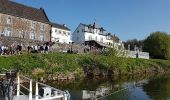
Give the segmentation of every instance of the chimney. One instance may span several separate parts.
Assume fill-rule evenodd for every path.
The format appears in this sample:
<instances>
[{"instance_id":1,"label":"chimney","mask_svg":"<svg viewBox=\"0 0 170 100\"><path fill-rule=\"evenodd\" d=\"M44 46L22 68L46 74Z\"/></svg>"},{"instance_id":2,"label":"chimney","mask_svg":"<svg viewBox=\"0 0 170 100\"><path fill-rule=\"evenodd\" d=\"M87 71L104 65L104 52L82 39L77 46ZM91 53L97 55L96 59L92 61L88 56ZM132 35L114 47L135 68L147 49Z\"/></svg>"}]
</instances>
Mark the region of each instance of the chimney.
<instances>
[{"instance_id":1,"label":"chimney","mask_svg":"<svg viewBox=\"0 0 170 100\"><path fill-rule=\"evenodd\" d=\"M96 28L96 23L94 21L93 28L93 29Z\"/></svg>"},{"instance_id":2,"label":"chimney","mask_svg":"<svg viewBox=\"0 0 170 100\"><path fill-rule=\"evenodd\" d=\"M42 7L40 7L40 10L44 10L44 8Z\"/></svg>"},{"instance_id":3,"label":"chimney","mask_svg":"<svg viewBox=\"0 0 170 100\"><path fill-rule=\"evenodd\" d=\"M64 27L66 27L66 24L63 24Z\"/></svg>"}]
</instances>

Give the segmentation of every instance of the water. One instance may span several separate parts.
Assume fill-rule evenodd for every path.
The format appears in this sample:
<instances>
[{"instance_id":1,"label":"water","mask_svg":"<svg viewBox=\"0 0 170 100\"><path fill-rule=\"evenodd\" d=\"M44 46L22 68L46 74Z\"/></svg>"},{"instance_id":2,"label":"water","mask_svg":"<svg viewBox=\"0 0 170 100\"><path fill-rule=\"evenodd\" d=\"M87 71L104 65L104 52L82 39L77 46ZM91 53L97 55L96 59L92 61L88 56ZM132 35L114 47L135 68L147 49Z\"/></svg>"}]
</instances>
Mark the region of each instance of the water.
<instances>
[{"instance_id":1,"label":"water","mask_svg":"<svg viewBox=\"0 0 170 100\"><path fill-rule=\"evenodd\" d=\"M143 75L144 76L128 76L120 78L121 77L116 78L102 79L84 79L68 82L69 81L57 82L50 82L50 85L54 86L57 88L65 90L67 89L70 92L72 100L89 100L93 99L100 100L170 100L170 75L151 75L147 76Z\"/></svg>"}]
</instances>

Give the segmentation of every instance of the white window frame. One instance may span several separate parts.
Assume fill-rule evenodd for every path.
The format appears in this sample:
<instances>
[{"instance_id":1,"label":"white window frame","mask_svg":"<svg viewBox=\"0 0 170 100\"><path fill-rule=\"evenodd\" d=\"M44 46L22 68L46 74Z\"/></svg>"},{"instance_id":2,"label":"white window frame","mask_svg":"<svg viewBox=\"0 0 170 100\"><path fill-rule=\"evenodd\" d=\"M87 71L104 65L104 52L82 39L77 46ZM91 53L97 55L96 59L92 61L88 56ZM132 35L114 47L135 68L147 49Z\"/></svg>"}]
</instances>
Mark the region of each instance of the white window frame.
<instances>
[{"instance_id":1,"label":"white window frame","mask_svg":"<svg viewBox=\"0 0 170 100\"><path fill-rule=\"evenodd\" d=\"M45 41L45 34L46 33L42 32L40 33L40 37L39 37L41 41Z\"/></svg>"},{"instance_id":2,"label":"white window frame","mask_svg":"<svg viewBox=\"0 0 170 100\"><path fill-rule=\"evenodd\" d=\"M55 29L55 33L59 32L57 31L59 30Z\"/></svg>"},{"instance_id":3,"label":"white window frame","mask_svg":"<svg viewBox=\"0 0 170 100\"><path fill-rule=\"evenodd\" d=\"M7 17L7 24L10 24L8 25L12 24L12 17Z\"/></svg>"},{"instance_id":4,"label":"white window frame","mask_svg":"<svg viewBox=\"0 0 170 100\"><path fill-rule=\"evenodd\" d=\"M92 40L92 36L90 34L88 37L89 40Z\"/></svg>"},{"instance_id":5,"label":"white window frame","mask_svg":"<svg viewBox=\"0 0 170 100\"><path fill-rule=\"evenodd\" d=\"M100 42L103 42L103 37L101 37L100 40Z\"/></svg>"},{"instance_id":6,"label":"white window frame","mask_svg":"<svg viewBox=\"0 0 170 100\"><path fill-rule=\"evenodd\" d=\"M34 31L31 31L30 34L30 39L36 39L36 35Z\"/></svg>"},{"instance_id":7,"label":"white window frame","mask_svg":"<svg viewBox=\"0 0 170 100\"><path fill-rule=\"evenodd\" d=\"M97 36L95 36L95 40L97 41Z\"/></svg>"},{"instance_id":8,"label":"white window frame","mask_svg":"<svg viewBox=\"0 0 170 100\"><path fill-rule=\"evenodd\" d=\"M22 31L19 31L19 37L21 38L25 38L25 33L22 29Z\"/></svg>"},{"instance_id":9,"label":"white window frame","mask_svg":"<svg viewBox=\"0 0 170 100\"><path fill-rule=\"evenodd\" d=\"M13 28L9 27L6 29L5 36L12 36L12 29Z\"/></svg>"},{"instance_id":10,"label":"white window frame","mask_svg":"<svg viewBox=\"0 0 170 100\"><path fill-rule=\"evenodd\" d=\"M45 25L43 24L41 24L41 31L45 31Z\"/></svg>"},{"instance_id":11,"label":"white window frame","mask_svg":"<svg viewBox=\"0 0 170 100\"><path fill-rule=\"evenodd\" d=\"M33 20L31 24L31 29L35 29L36 28L36 24Z\"/></svg>"}]
</instances>

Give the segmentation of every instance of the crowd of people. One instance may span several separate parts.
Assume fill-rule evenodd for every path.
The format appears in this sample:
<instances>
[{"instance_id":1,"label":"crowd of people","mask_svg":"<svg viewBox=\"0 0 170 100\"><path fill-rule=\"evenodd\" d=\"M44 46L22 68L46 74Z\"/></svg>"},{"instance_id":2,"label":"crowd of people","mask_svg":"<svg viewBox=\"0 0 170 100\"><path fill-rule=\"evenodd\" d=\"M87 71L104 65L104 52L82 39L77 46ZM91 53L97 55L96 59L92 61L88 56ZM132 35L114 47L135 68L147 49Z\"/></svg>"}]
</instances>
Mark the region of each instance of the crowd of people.
<instances>
[{"instance_id":1,"label":"crowd of people","mask_svg":"<svg viewBox=\"0 0 170 100\"><path fill-rule=\"evenodd\" d=\"M27 47L28 53L28 54L31 53L48 53L49 49L49 45L48 44L44 44L42 45L35 45L29 46Z\"/></svg>"},{"instance_id":2,"label":"crowd of people","mask_svg":"<svg viewBox=\"0 0 170 100\"><path fill-rule=\"evenodd\" d=\"M4 45L0 45L0 55L10 55L17 54L21 54L22 48L22 46L20 45L10 45L12 46Z\"/></svg>"},{"instance_id":3,"label":"crowd of people","mask_svg":"<svg viewBox=\"0 0 170 100\"><path fill-rule=\"evenodd\" d=\"M40 44L34 45L29 45L28 47L24 47L21 45L11 44L13 45L0 45L0 55L14 55L18 54L19 55L24 51L28 51L28 55L30 53L48 53L49 49L50 48L48 43L44 43L46 44L38 45Z\"/></svg>"}]
</instances>

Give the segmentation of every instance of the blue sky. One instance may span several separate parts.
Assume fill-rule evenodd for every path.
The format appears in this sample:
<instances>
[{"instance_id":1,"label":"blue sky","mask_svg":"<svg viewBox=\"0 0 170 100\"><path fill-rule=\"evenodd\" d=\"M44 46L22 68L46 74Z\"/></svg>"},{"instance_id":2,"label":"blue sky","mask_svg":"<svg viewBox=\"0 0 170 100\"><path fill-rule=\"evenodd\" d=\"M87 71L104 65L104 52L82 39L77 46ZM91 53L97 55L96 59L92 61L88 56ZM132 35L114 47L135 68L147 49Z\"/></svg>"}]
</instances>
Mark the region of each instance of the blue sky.
<instances>
[{"instance_id":1,"label":"blue sky","mask_svg":"<svg viewBox=\"0 0 170 100\"><path fill-rule=\"evenodd\" d=\"M158 31L163 31L168 33L169 35L170 31L170 0L12 0L26 5L28 5L37 8L43 7L45 10L47 14L50 21L65 24L72 30L72 33L74 31L80 22L83 23L88 24L93 23L96 18L96 23L105 28L107 31L117 35L121 40L126 41L126 40L135 38L139 39L143 39L147 37L151 32Z\"/></svg>"}]
</instances>

